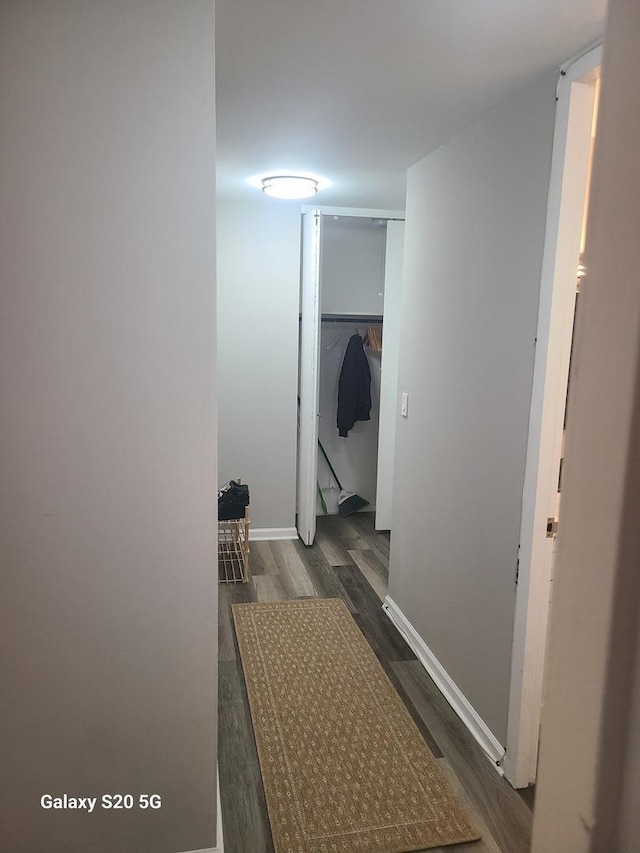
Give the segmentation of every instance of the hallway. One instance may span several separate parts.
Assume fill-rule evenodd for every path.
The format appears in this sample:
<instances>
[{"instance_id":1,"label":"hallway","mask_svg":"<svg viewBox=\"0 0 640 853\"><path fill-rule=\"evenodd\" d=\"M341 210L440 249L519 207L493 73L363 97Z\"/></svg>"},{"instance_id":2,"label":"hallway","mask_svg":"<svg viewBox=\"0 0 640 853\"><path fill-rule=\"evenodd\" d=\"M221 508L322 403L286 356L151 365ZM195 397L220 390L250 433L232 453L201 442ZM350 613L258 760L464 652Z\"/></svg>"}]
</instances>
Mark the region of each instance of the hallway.
<instances>
[{"instance_id":1,"label":"hallway","mask_svg":"<svg viewBox=\"0 0 640 853\"><path fill-rule=\"evenodd\" d=\"M245 686L231 619L231 605L239 602L281 600L318 596L342 597L433 752L446 771L482 835L482 841L440 849L465 853L526 853L529 848L532 818L528 797L522 797L492 769L487 758L439 692L411 650L382 611L381 602L386 594L389 547L389 537L373 530L374 513L360 513L343 520L337 516L319 517L316 543L308 549L299 541L253 542L251 546L251 580L247 585L219 585L219 766L225 849L229 853L261 853L273 850Z\"/></svg>"}]
</instances>

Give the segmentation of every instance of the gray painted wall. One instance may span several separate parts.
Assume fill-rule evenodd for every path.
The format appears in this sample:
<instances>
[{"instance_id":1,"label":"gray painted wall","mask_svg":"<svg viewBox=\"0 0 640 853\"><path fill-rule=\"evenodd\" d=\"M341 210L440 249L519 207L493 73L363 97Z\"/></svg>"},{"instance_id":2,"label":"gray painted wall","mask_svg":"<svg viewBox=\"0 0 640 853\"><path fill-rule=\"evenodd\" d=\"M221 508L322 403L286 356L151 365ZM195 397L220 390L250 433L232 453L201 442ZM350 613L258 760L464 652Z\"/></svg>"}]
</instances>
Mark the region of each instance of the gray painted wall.
<instances>
[{"instance_id":1,"label":"gray painted wall","mask_svg":"<svg viewBox=\"0 0 640 853\"><path fill-rule=\"evenodd\" d=\"M640 621L635 613L638 630L635 640L635 666L631 674L632 691L628 714L628 728L626 740L623 748L626 755L623 775L620 784L621 791L618 848L621 853L635 853L640 837L640 811L638 807L640 792L640 653Z\"/></svg>"},{"instance_id":2,"label":"gray painted wall","mask_svg":"<svg viewBox=\"0 0 640 853\"><path fill-rule=\"evenodd\" d=\"M555 111L555 74L524 90L409 170L398 392L409 392L409 417L396 416L396 449L391 549L390 594L499 741L505 743L515 596L515 577L534 353L534 343Z\"/></svg>"},{"instance_id":3,"label":"gray painted wall","mask_svg":"<svg viewBox=\"0 0 640 853\"><path fill-rule=\"evenodd\" d=\"M219 475L220 483L239 477L250 486L252 528L295 528L298 337L299 329L300 247L300 203L281 201L263 196L256 189L256 201L252 203L219 200L217 209L218 253Z\"/></svg>"},{"instance_id":4,"label":"gray painted wall","mask_svg":"<svg viewBox=\"0 0 640 853\"><path fill-rule=\"evenodd\" d=\"M216 685L215 456L215 292L213 3L207 0L3 2L0 15L0 125L2 133L0 168L0 395L0 531L3 716L1 776L2 849L14 853L167 853L215 846ZM160 810L50 811L40 808L41 794L92 796L116 792L161 794Z\"/></svg>"}]
</instances>

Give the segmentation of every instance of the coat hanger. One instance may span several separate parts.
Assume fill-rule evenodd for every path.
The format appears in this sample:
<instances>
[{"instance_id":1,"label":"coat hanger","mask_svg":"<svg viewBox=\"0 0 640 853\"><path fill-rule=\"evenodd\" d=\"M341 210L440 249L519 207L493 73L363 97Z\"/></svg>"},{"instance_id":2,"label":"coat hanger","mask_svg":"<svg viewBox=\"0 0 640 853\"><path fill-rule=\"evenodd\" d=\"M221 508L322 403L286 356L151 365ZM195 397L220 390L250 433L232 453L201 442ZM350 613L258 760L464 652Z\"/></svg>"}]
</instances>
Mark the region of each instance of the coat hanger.
<instances>
[{"instance_id":1,"label":"coat hanger","mask_svg":"<svg viewBox=\"0 0 640 853\"><path fill-rule=\"evenodd\" d=\"M382 349L381 339L377 328L373 327L369 327L365 335L365 344L370 348L372 352L377 354L381 353Z\"/></svg>"},{"instance_id":2,"label":"coat hanger","mask_svg":"<svg viewBox=\"0 0 640 853\"><path fill-rule=\"evenodd\" d=\"M342 340L342 333L338 329L337 323L335 319L333 321L333 325L334 331L338 334L337 338L325 347L325 353L329 351L337 344Z\"/></svg>"}]
</instances>

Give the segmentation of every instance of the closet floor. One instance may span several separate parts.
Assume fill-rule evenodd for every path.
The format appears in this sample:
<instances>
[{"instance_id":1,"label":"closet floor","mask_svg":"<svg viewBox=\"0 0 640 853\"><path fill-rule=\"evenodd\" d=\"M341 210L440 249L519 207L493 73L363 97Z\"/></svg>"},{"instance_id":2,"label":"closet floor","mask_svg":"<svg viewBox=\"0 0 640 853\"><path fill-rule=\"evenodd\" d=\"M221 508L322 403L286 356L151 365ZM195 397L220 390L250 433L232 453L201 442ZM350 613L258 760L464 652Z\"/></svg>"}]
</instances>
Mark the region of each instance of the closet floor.
<instances>
[{"instance_id":1,"label":"closet floor","mask_svg":"<svg viewBox=\"0 0 640 853\"><path fill-rule=\"evenodd\" d=\"M482 837L482 841L436 849L446 853L528 853L532 822L531 798L520 796L495 770L383 611L380 604L386 594L389 551L389 535L374 531L374 513L362 512L343 520L336 516L319 517L315 544L307 549L300 541L251 542L250 583L219 586L219 770L225 853L269 853L273 848L244 680L231 617L231 605L239 602L285 600L314 596L342 597L443 769L464 801Z\"/></svg>"}]
</instances>

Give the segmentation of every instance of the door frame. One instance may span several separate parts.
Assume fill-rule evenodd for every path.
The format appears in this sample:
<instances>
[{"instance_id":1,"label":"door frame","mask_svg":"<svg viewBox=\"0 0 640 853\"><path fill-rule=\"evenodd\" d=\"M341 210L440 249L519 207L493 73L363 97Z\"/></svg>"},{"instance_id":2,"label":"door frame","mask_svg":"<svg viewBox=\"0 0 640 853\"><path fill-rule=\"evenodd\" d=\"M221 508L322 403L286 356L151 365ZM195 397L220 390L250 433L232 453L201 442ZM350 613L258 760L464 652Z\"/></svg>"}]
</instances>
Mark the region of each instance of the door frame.
<instances>
[{"instance_id":1,"label":"door frame","mask_svg":"<svg viewBox=\"0 0 640 853\"><path fill-rule=\"evenodd\" d=\"M367 217L391 220L398 219L404 221L405 215L404 211L384 209L350 208L316 205L301 205L303 221L305 216L319 216L313 240L308 230L305 262L305 235L303 226L301 274L301 338L299 371L300 381L300 427L298 443L297 494L296 498L297 510L296 526L299 536L305 545L312 545L315 537L316 484L317 480L318 397L320 366L319 346L321 318L322 216L334 216L360 218Z\"/></svg>"},{"instance_id":2,"label":"door frame","mask_svg":"<svg viewBox=\"0 0 640 853\"><path fill-rule=\"evenodd\" d=\"M297 468L297 506L296 525L299 537L308 546L313 544L316 531L316 499L320 356L319 358L320 329L322 214L316 207L302 214L301 267L301 312L299 382L298 395L299 401L299 430Z\"/></svg>"},{"instance_id":3,"label":"door frame","mask_svg":"<svg viewBox=\"0 0 640 853\"><path fill-rule=\"evenodd\" d=\"M536 778L547 633L553 575L554 539L546 536L547 521L555 512L576 291L576 275L589 173L589 160L595 90L584 81L602 64L602 47L598 45L562 68L557 90L557 102L542 270L528 440L523 493L506 750L503 766L505 776L517 789L533 784Z\"/></svg>"}]
</instances>

